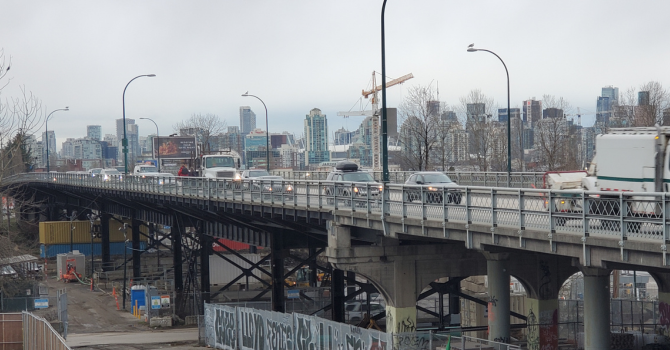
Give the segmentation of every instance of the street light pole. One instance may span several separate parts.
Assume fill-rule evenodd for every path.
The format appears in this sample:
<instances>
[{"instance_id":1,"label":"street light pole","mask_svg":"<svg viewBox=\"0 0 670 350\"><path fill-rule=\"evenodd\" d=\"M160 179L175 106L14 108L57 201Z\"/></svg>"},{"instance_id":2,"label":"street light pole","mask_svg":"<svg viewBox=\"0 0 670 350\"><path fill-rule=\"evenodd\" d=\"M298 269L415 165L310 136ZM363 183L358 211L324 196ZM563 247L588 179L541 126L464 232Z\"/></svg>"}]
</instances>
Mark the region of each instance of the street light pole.
<instances>
[{"instance_id":1,"label":"street light pole","mask_svg":"<svg viewBox=\"0 0 670 350\"><path fill-rule=\"evenodd\" d=\"M154 144L152 141L152 148L157 157L158 168L158 172L160 172L160 142L159 131L158 127L156 123L153 119L149 118L138 118L142 120L144 119L149 120L155 124L157 132L156 135L157 140L156 143L158 146L158 150L156 153L156 147L155 149Z\"/></svg>"},{"instance_id":2,"label":"street light pole","mask_svg":"<svg viewBox=\"0 0 670 350\"><path fill-rule=\"evenodd\" d=\"M261 99L257 96L250 94L246 93L241 96L246 97L254 97L260 101L263 105L265 109L266 129L266 169L269 174L270 168L270 157L269 155L271 150L270 147L270 138L268 124L268 117L267 108L265 104L262 99Z\"/></svg>"},{"instance_id":3,"label":"street light pole","mask_svg":"<svg viewBox=\"0 0 670 350\"><path fill-rule=\"evenodd\" d=\"M510 98L510 92L509 75L508 70L505 63L497 54L492 51L486 49L474 48L474 44L469 45L467 50L468 52L485 51L490 53L496 56L502 63L505 69L507 78L507 136L507 158L508 162L507 167L507 186L510 187L511 177L510 179L511 171L511 121Z\"/></svg>"},{"instance_id":4,"label":"street light pole","mask_svg":"<svg viewBox=\"0 0 670 350\"><path fill-rule=\"evenodd\" d=\"M389 180L388 157L388 145L387 116L386 93L386 78L385 55L385 39L384 22L385 8L387 0L384 0L383 3L381 15L381 59L382 101L381 121L382 135L381 155L382 157L382 178L384 184L388 184Z\"/></svg>"},{"instance_id":5,"label":"street light pole","mask_svg":"<svg viewBox=\"0 0 670 350\"><path fill-rule=\"evenodd\" d=\"M45 120L45 125L46 145L46 149L47 173L50 172L49 153L49 144L48 125L48 121L52 114L56 112L57 111L69 111L69 107L66 106L65 108L55 110L50 113Z\"/></svg>"},{"instance_id":6,"label":"street light pole","mask_svg":"<svg viewBox=\"0 0 670 350\"><path fill-rule=\"evenodd\" d=\"M125 93L128 86L131 82L138 78L143 77L155 77L155 74L149 74L147 75L141 75L137 76L129 81L125 87L123 93L122 101L123 103L123 138L122 142L124 157L124 175L128 175L128 163L127 165L128 160L127 156L128 150L127 148L128 144L126 128L125 105Z\"/></svg>"}]
</instances>

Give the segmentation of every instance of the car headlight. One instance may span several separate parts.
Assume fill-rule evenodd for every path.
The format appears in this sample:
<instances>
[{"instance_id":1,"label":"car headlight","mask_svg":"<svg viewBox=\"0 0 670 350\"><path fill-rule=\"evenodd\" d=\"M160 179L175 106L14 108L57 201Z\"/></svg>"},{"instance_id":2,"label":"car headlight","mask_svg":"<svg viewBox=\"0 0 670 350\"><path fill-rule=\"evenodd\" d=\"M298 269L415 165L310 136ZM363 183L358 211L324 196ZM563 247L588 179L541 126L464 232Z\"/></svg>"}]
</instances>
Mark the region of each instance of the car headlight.
<instances>
[{"instance_id":1,"label":"car headlight","mask_svg":"<svg viewBox=\"0 0 670 350\"><path fill-rule=\"evenodd\" d=\"M236 174L234 178L234 180L241 180L241 176L238 174Z\"/></svg>"},{"instance_id":2,"label":"car headlight","mask_svg":"<svg viewBox=\"0 0 670 350\"><path fill-rule=\"evenodd\" d=\"M354 187L353 191L356 193L360 192L359 191L357 187Z\"/></svg>"},{"instance_id":3,"label":"car headlight","mask_svg":"<svg viewBox=\"0 0 670 350\"><path fill-rule=\"evenodd\" d=\"M379 188L380 191L384 190L383 189L383 185L380 185Z\"/></svg>"},{"instance_id":4,"label":"car headlight","mask_svg":"<svg viewBox=\"0 0 670 350\"><path fill-rule=\"evenodd\" d=\"M293 187L291 185L287 185L286 187L286 191L293 191Z\"/></svg>"},{"instance_id":5,"label":"car headlight","mask_svg":"<svg viewBox=\"0 0 670 350\"><path fill-rule=\"evenodd\" d=\"M437 191L438 189L434 187L431 186L427 188L429 189L427 190L432 191Z\"/></svg>"}]
</instances>

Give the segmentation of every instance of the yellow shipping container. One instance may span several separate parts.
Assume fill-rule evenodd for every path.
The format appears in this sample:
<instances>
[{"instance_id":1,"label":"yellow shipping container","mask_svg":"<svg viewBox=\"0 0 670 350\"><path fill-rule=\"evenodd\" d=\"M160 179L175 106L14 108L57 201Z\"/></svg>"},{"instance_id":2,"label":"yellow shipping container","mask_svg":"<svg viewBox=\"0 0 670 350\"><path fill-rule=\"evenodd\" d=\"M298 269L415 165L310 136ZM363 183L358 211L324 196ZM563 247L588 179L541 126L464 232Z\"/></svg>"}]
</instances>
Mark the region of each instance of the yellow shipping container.
<instances>
[{"instance_id":1,"label":"yellow shipping container","mask_svg":"<svg viewBox=\"0 0 670 350\"><path fill-rule=\"evenodd\" d=\"M39 222L39 233L40 243L47 245L58 244L69 244L72 238L72 243L91 243L90 226L90 221L57 221L53 222ZM124 237L123 232L118 229L123 225L115 220L110 220L110 242L124 242ZM130 223L128 222L127 236L130 241L132 238L132 231ZM148 227L140 225L140 232L148 235ZM149 239L146 236L140 235L140 241L146 241ZM101 243L101 238L95 238L93 243Z\"/></svg>"}]
</instances>

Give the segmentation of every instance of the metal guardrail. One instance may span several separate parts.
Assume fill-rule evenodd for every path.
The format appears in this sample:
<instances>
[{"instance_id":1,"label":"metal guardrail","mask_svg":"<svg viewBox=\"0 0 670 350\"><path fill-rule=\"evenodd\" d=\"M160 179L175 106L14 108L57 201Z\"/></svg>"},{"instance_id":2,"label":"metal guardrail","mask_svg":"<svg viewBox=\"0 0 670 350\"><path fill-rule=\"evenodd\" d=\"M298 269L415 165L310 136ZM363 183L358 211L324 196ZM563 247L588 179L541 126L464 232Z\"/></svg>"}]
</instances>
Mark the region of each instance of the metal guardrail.
<instances>
[{"instance_id":1,"label":"metal guardrail","mask_svg":"<svg viewBox=\"0 0 670 350\"><path fill-rule=\"evenodd\" d=\"M597 236L614 238L622 242L626 240L651 240L662 243L669 240L670 197L666 193L604 192L464 186L444 188L428 186L393 184L384 185L377 183L347 183L301 180L237 180L188 177L154 177L120 176L104 178L77 174L51 173L27 173L5 179L4 184L34 181L76 186L191 197L221 201L231 201L279 207L298 208L317 211L336 210L364 213L372 220L393 217L418 219L427 222L475 224L524 230L529 229L551 233L562 233L578 235L582 237Z\"/></svg>"},{"instance_id":2,"label":"metal guardrail","mask_svg":"<svg viewBox=\"0 0 670 350\"><path fill-rule=\"evenodd\" d=\"M24 311L22 315L23 323L23 349L30 350L42 350L46 349L61 350L69 350L71 349L60 334L54 330L50 323L43 318Z\"/></svg>"},{"instance_id":3,"label":"metal guardrail","mask_svg":"<svg viewBox=\"0 0 670 350\"><path fill-rule=\"evenodd\" d=\"M480 186L503 187L507 186L507 172L443 172L458 184L462 186ZM515 188L542 188L544 172L512 172L510 175L510 187ZM270 174L281 176L287 180L303 180L322 181L326 179L329 172L325 171L303 171L281 170L272 170ZM403 183L415 172L411 171L393 171L389 173L389 179L391 183ZM382 173L379 171L372 171L371 173L376 181L382 181Z\"/></svg>"}]
</instances>

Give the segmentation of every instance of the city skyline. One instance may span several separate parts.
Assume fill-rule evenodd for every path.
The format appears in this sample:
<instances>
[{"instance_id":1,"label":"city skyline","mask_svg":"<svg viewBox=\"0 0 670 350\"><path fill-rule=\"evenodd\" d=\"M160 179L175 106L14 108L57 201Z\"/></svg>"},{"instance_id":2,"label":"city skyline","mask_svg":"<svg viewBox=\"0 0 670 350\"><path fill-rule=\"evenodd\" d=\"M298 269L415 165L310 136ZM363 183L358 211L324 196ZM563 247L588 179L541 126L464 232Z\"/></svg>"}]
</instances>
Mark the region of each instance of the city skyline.
<instances>
[{"instance_id":1,"label":"city skyline","mask_svg":"<svg viewBox=\"0 0 670 350\"><path fill-rule=\"evenodd\" d=\"M5 59L11 59L10 83L3 91L4 97L16 96L21 86L42 100L45 112L70 105L68 115L56 114L48 124L56 131L58 145L79 132L70 126L91 123L110 131L121 114L121 94L126 83L138 74L156 74L156 78L133 81L126 94L126 117L131 119L154 118L160 125L161 133L171 134L173 125L194 113L213 113L226 120L229 126L237 125L239 106L250 105L257 114L262 107L240 97L246 91L263 98L268 107L270 131L300 134L303 114L315 106L331 117L330 130L356 129L363 119L336 117L339 111L364 109L369 100L359 101L360 91L369 87L371 71L380 71L379 3L350 1L335 4L300 1L284 4L233 3L191 4L175 2L88 2L68 1L57 4L39 1L30 3L9 3L3 10L8 18L0 24ZM582 111L582 124L592 125L596 114L596 100L604 86L612 85L624 90L655 80L668 85L670 74L662 68L670 54L670 47L653 42L650 33L662 32L663 15L670 7L669 3L646 1L635 7L624 1L563 2L559 5L520 1L508 5L492 1L455 4L428 0L412 2L389 2L386 13L387 73L391 79L412 72L416 78L388 91L388 107L398 107L409 86L435 84L440 89L440 100L454 106L469 90L480 88L483 93L494 98L498 107L503 108L506 96L504 71L499 61L486 53L466 53L468 43L495 51L507 64L510 74L512 108L521 108L521 102L547 94L561 96ZM323 25L308 29L299 19L318 16ZM528 18L541 18L544 22L530 31L525 23ZM264 26L241 26L249 17L259 20ZM617 35L597 36L604 28L618 28ZM151 133L152 128L139 125L141 137ZM474 14L481 25L471 26ZM626 55L619 54L624 44Z\"/></svg>"}]
</instances>

